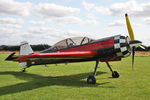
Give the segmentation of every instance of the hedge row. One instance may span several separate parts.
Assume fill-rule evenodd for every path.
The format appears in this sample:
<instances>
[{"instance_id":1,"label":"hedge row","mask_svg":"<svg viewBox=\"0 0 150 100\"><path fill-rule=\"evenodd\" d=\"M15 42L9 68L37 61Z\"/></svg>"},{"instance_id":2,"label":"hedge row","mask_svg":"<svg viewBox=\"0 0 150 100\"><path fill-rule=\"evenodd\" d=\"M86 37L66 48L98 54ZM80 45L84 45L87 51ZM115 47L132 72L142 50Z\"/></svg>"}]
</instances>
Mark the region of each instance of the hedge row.
<instances>
[{"instance_id":1,"label":"hedge row","mask_svg":"<svg viewBox=\"0 0 150 100\"><path fill-rule=\"evenodd\" d=\"M11 46L4 45L0 46L0 51L19 51L20 47L20 46L15 45L17 46ZM31 46L34 52L35 51L39 51L49 48L50 47L52 47L46 44L39 44L37 45L31 45Z\"/></svg>"}]
</instances>

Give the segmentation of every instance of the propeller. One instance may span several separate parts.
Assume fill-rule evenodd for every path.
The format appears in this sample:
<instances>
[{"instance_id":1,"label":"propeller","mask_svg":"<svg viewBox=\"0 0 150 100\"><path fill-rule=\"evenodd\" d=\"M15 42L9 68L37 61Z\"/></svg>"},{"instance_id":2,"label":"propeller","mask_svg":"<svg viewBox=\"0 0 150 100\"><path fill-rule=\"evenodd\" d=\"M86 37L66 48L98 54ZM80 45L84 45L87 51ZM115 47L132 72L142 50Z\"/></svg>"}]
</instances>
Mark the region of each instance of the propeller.
<instances>
[{"instance_id":1,"label":"propeller","mask_svg":"<svg viewBox=\"0 0 150 100\"><path fill-rule=\"evenodd\" d=\"M142 46L142 42L137 40L135 40L134 35L130 22L128 15L129 14L125 14L126 22L127 27L128 31L131 41L130 40L129 45L132 51L132 70L133 72L134 62L135 52L135 48L139 46L144 49L146 49Z\"/></svg>"}]
</instances>

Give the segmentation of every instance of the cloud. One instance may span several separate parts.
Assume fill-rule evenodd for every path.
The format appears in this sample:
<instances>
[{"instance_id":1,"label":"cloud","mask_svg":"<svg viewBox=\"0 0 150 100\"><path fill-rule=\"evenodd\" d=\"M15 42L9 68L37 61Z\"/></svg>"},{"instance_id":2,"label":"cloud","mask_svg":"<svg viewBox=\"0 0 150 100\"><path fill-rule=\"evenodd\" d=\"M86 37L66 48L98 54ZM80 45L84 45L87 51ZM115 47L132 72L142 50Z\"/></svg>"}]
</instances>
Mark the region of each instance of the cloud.
<instances>
[{"instance_id":1,"label":"cloud","mask_svg":"<svg viewBox=\"0 0 150 100\"><path fill-rule=\"evenodd\" d=\"M118 21L114 21L113 23L108 24L109 27L120 26L124 26L125 25L125 21L121 20L116 20Z\"/></svg>"},{"instance_id":2,"label":"cloud","mask_svg":"<svg viewBox=\"0 0 150 100\"><path fill-rule=\"evenodd\" d=\"M144 18L143 20L145 24L150 24L150 18Z\"/></svg>"},{"instance_id":3,"label":"cloud","mask_svg":"<svg viewBox=\"0 0 150 100\"><path fill-rule=\"evenodd\" d=\"M74 36L72 37L76 36L80 36L83 35L82 32L73 30L61 30L54 27L42 27L38 28L36 27L32 27L28 29L27 33L35 37L39 37L46 38L48 39L52 37L52 38L56 38L63 39L67 38L71 36L71 37ZM60 38L60 33L61 34L64 34L62 35L61 36Z\"/></svg>"},{"instance_id":4,"label":"cloud","mask_svg":"<svg viewBox=\"0 0 150 100\"><path fill-rule=\"evenodd\" d=\"M22 28L24 24L24 20L20 18L17 18L7 17L5 18L0 18L0 41L1 39L0 45L2 44L6 44L7 46L7 44L11 45L9 44L13 45L17 44L22 39L21 34L24 34L24 30L22 30Z\"/></svg>"},{"instance_id":5,"label":"cloud","mask_svg":"<svg viewBox=\"0 0 150 100\"><path fill-rule=\"evenodd\" d=\"M67 16L69 17L56 18L48 19L49 22L53 22L60 25L73 24L82 24L82 19L79 18L74 16Z\"/></svg>"},{"instance_id":6,"label":"cloud","mask_svg":"<svg viewBox=\"0 0 150 100\"><path fill-rule=\"evenodd\" d=\"M23 25L24 23L23 19L19 18L15 18L7 17L5 18L0 18L0 27L4 27L7 28L5 27L12 28L21 28L22 27L22 23Z\"/></svg>"},{"instance_id":7,"label":"cloud","mask_svg":"<svg viewBox=\"0 0 150 100\"><path fill-rule=\"evenodd\" d=\"M92 10L93 9L98 12L105 14L110 14L110 12L109 8L108 8L101 6L97 6L96 4L92 3L88 3L84 1L83 0L82 4L84 8L88 11Z\"/></svg>"},{"instance_id":8,"label":"cloud","mask_svg":"<svg viewBox=\"0 0 150 100\"><path fill-rule=\"evenodd\" d=\"M86 3L88 2L83 1L82 4L87 11L88 9L88 11L94 8L95 4L91 3Z\"/></svg>"},{"instance_id":9,"label":"cloud","mask_svg":"<svg viewBox=\"0 0 150 100\"><path fill-rule=\"evenodd\" d=\"M80 18L76 16L80 13L80 9L79 8L75 8L66 6L59 5L51 3L40 3L34 7L33 12L34 16L42 18L46 20L51 23L54 23L59 25L74 24L82 25L87 22L83 22L85 21Z\"/></svg>"},{"instance_id":10,"label":"cloud","mask_svg":"<svg viewBox=\"0 0 150 100\"><path fill-rule=\"evenodd\" d=\"M18 29L10 28L8 31L8 28L1 27L0 30L0 34L2 37L0 38L7 38L4 36L12 36L14 34L18 33L20 31Z\"/></svg>"},{"instance_id":11,"label":"cloud","mask_svg":"<svg viewBox=\"0 0 150 100\"><path fill-rule=\"evenodd\" d=\"M98 25L100 23L98 21L94 20L86 20L84 23L84 25L89 25L93 26L94 25Z\"/></svg>"},{"instance_id":12,"label":"cloud","mask_svg":"<svg viewBox=\"0 0 150 100\"><path fill-rule=\"evenodd\" d=\"M51 45L52 45L57 42L61 40L65 39L69 37L76 37L87 36L91 37L93 35L89 32L85 32L77 30L68 29L68 30L59 29L54 27L44 27L40 26L42 27L33 27L29 28L25 34L22 34L23 39L24 41L24 39L32 44L47 43Z\"/></svg>"},{"instance_id":13,"label":"cloud","mask_svg":"<svg viewBox=\"0 0 150 100\"><path fill-rule=\"evenodd\" d=\"M88 19L96 19L96 17L93 13L89 13L88 15Z\"/></svg>"},{"instance_id":14,"label":"cloud","mask_svg":"<svg viewBox=\"0 0 150 100\"><path fill-rule=\"evenodd\" d=\"M110 27L123 26L127 27L126 26L126 21L124 20L117 20L107 25ZM137 27L142 26L142 24L136 23L131 23L131 26L135 27L133 26Z\"/></svg>"},{"instance_id":15,"label":"cloud","mask_svg":"<svg viewBox=\"0 0 150 100\"><path fill-rule=\"evenodd\" d=\"M34 27L32 27L28 29L28 32L32 34L38 35L42 35L45 34L43 35L52 34L58 36L60 35L58 33L61 32L57 30L57 29L49 27L38 27L40 28ZM57 32L57 35L56 33Z\"/></svg>"},{"instance_id":16,"label":"cloud","mask_svg":"<svg viewBox=\"0 0 150 100\"><path fill-rule=\"evenodd\" d=\"M111 13L110 9L108 8L106 8L102 6L95 6L95 10L100 13L105 14L106 14L110 15Z\"/></svg>"},{"instance_id":17,"label":"cloud","mask_svg":"<svg viewBox=\"0 0 150 100\"><path fill-rule=\"evenodd\" d=\"M59 18L71 16L79 13L80 11L80 9L76 8L68 7L54 4L48 3L39 3L36 7L35 5L35 9L34 12L35 10L35 15L40 17L43 18L48 18L46 19L53 18Z\"/></svg>"},{"instance_id":18,"label":"cloud","mask_svg":"<svg viewBox=\"0 0 150 100\"><path fill-rule=\"evenodd\" d=\"M136 16L137 18L137 14L139 16L140 15L141 17L141 13L143 13L147 10L145 9L144 8L143 4L138 4L135 0L131 0L131 1L120 3L116 3L111 5L109 9L111 13L109 14L116 16L120 16L126 13L128 13L133 16Z\"/></svg>"},{"instance_id":19,"label":"cloud","mask_svg":"<svg viewBox=\"0 0 150 100\"><path fill-rule=\"evenodd\" d=\"M92 19L82 20L81 18L73 16L69 16L69 17L58 18L48 19L49 22L53 22L59 25L63 26L67 24L71 24L84 25L92 25L90 26L95 25L99 24L98 23L96 20Z\"/></svg>"},{"instance_id":20,"label":"cloud","mask_svg":"<svg viewBox=\"0 0 150 100\"><path fill-rule=\"evenodd\" d=\"M0 15L12 15L19 16L34 17L41 18L48 21L48 22L58 24L60 25L71 24L85 25L86 24L95 25L98 23L93 19L83 20L75 15L78 15L80 13L80 9L79 8L75 8L66 6L59 5L52 3L39 3L36 5L29 2L19 2L12 0L2 0L0 3ZM33 21L28 22L33 25L44 25L44 21L35 21L31 20ZM21 27L17 24L13 25L12 24L7 24L7 26L18 27L18 28ZM14 20L10 19L9 19L11 22ZM6 20L5 21L6 23ZM10 21L8 22L9 23ZM5 25L6 27L6 24Z\"/></svg>"},{"instance_id":21,"label":"cloud","mask_svg":"<svg viewBox=\"0 0 150 100\"><path fill-rule=\"evenodd\" d=\"M25 22L20 18L15 18L7 17L5 18L0 18L0 24L23 24Z\"/></svg>"},{"instance_id":22,"label":"cloud","mask_svg":"<svg viewBox=\"0 0 150 100\"><path fill-rule=\"evenodd\" d=\"M61 5L52 3L39 3L39 1L35 4L34 2L30 3L31 2L20 2L17 0L1 0L0 3L0 15L4 15L0 18L0 36L1 42L0 44L19 44L21 41L26 40L30 43L32 44L47 43L51 45L59 41L60 40L70 37L79 36L84 36L93 37L95 38L108 36L116 34L121 32L125 34L126 27L127 26L123 27L122 26L125 25L125 21L119 20L120 21L117 20L112 23L108 24L109 28L107 26L107 29L105 23L99 28L98 24L100 23L96 20L101 20L102 17L106 17L106 19L110 16L121 16L124 15L124 12L128 12L133 16L142 17L146 16L146 17L150 17L149 14L149 3L141 3L141 4L136 1L130 1L118 3L111 4L110 6L102 6L97 4L91 3L89 3L85 1L82 2L83 7L88 11L86 13L85 10L78 8ZM145 17L144 22L150 23L150 19ZM107 22L114 20L118 17L111 17ZM99 14L103 14L107 15L105 16L96 17ZM141 32L149 34L148 33L142 30ZM116 27L112 27L115 26L121 26L120 28ZM92 28L91 25L96 25ZM146 38L149 35L145 35ZM104 20L101 22L106 22ZM135 21L140 22L136 20L135 18ZM101 34L101 33L105 33L106 34ZM106 16L108 15L109 15L107 18ZM146 30L149 31L149 29ZM87 16L84 15L86 14ZM6 18L3 17L5 16ZM15 17L10 17L13 16Z\"/></svg>"},{"instance_id":23,"label":"cloud","mask_svg":"<svg viewBox=\"0 0 150 100\"><path fill-rule=\"evenodd\" d=\"M28 41L32 44L47 43L51 45L52 45L57 42L64 39L69 37L72 36L78 36L77 33L71 31L67 31L66 29L66 31L54 28L55 27L42 27L42 26L38 28L36 27L32 27L27 30L26 34L24 34L21 36L25 38L24 39Z\"/></svg>"},{"instance_id":24,"label":"cloud","mask_svg":"<svg viewBox=\"0 0 150 100\"><path fill-rule=\"evenodd\" d=\"M125 2L115 3L109 6L110 7L99 6L92 3L88 3L84 1L82 4L83 4L84 8L88 10L88 11L92 9L96 10L96 11L101 13L103 14L115 16L121 16L125 14L125 13L129 13L131 15L129 16L140 17L150 17L150 12L149 14L150 10L150 2L144 3L138 3L138 2L134 0L132 0ZM87 5L86 7L85 4L90 5L92 5L90 8L89 10Z\"/></svg>"},{"instance_id":25,"label":"cloud","mask_svg":"<svg viewBox=\"0 0 150 100\"><path fill-rule=\"evenodd\" d=\"M16 28L18 29L14 28L2 27L0 29L0 41L1 39L0 45L11 45L9 44L14 45L15 45L19 43L20 40L21 42L21 37L20 36L21 34L19 33L23 33L20 29Z\"/></svg>"},{"instance_id":26,"label":"cloud","mask_svg":"<svg viewBox=\"0 0 150 100\"><path fill-rule=\"evenodd\" d=\"M8 15L23 16L29 16L30 12L31 11L29 11L32 4L29 2L24 2L26 3L20 2L19 2L12 0L1 0L0 3L0 15Z\"/></svg>"},{"instance_id":27,"label":"cloud","mask_svg":"<svg viewBox=\"0 0 150 100\"><path fill-rule=\"evenodd\" d=\"M32 25L37 26L41 26L46 24L45 21L39 21L31 20L28 22Z\"/></svg>"},{"instance_id":28,"label":"cloud","mask_svg":"<svg viewBox=\"0 0 150 100\"><path fill-rule=\"evenodd\" d=\"M57 28L53 28L57 26L54 25L65 25L69 24L86 25L95 25L99 23L93 18L83 20L79 17L76 16L80 13L80 9L76 8L69 7L57 5L56 4L44 3L40 3L36 5L31 4L33 5L30 9L32 8L32 12L29 16L18 18L8 17L4 18L0 18L0 31L1 41L4 41L0 43L1 44L18 44L22 41L25 40L31 43L31 44L42 43L46 43L52 44L60 40L67 38L71 36L79 36L83 33L78 32L70 31L70 29L66 30L63 30L63 28L58 28L59 26ZM30 20L26 19L24 20L20 18L30 18L28 17L32 18ZM8 13L8 15L14 15L16 16L18 14L14 14ZM34 16L31 15L32 14L34 14Z\"/></svg>"}]
</instances>

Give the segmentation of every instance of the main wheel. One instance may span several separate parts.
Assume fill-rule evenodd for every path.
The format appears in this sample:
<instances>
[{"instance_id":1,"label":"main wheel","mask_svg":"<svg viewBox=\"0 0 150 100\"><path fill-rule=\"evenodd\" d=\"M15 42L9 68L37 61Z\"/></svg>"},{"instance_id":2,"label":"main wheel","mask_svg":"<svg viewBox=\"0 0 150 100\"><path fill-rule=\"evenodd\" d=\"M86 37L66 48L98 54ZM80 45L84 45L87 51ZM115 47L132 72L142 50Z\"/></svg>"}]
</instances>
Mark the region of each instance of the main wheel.
<instances>
[{"instance_id":1,"label":"main wheel","mask_svg":"<svg viewBox=\"0 0 150 100\"><path fill-rule=\"evenodd\" d=\"M90 75L87 79L87 83L90 84L96 84L96 80L94 76L92 75Z\"/></svg>"},{"instance_id":2,"label":"main wheel","mask_svg":"<svg viewBox=\"0 0 150 100\"><path fill-rule=\"evenodd\" d=\"M120 75L119 74L117 71L113 71L112 76L114 78L119 78Z\"/></svg>"}]
</instances>

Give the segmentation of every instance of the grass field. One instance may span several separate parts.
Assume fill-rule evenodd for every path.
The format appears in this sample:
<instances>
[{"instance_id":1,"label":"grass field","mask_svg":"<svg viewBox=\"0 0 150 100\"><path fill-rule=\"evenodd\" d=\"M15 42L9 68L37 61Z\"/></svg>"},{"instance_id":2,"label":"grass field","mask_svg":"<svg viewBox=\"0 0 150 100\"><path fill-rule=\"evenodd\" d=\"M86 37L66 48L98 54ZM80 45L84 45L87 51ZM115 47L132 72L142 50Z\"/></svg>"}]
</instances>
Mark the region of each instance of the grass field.
<instances>
[{"instance_id":1,"label":"grass field","mask_svg":"<svg viewBox=\"0 0 150 100\"><path fill-rule=\"evenodd\" d=\"M132 73L131 66L131 57L124 59L120 62L111 62L112 68L120 73L120 77L116 79L111 78L111 73L107 67L105 63L100 63L98 71L96 78L98 83L94 85L90 85L86 83L87 76L93 73L95 62L73 63L67 65L63 64L53 65L48 65L48 67L40 66L34 66L30 68L24 73L22 73L20 68L17 63L3 61L9 54L0 54L0 100L150 100L150 56L135 56L135 67Z\"/></svg>"}]
</instances>

